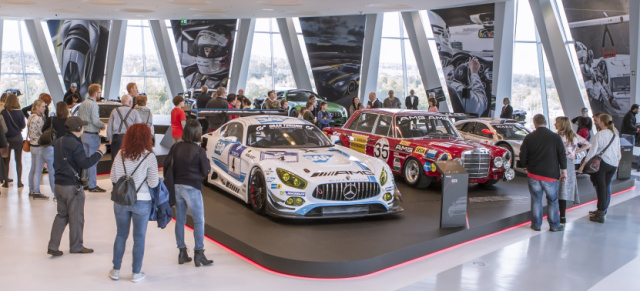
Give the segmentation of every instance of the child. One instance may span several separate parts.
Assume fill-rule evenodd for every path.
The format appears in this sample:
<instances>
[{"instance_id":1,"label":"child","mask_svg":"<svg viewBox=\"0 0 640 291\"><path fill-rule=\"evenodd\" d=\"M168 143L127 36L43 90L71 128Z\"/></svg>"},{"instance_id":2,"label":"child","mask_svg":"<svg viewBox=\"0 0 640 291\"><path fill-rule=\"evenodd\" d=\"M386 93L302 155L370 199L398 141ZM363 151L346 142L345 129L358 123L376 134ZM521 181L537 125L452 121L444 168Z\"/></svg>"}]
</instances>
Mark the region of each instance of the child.
<instances>
[{"instance_id":1,"label":"child","mask_svg":"<svg viewBox=\"0 0 640 291\"><path fill-rule=\"evenodd\" d=\"M313 110L314 103L312 101L308 101L306 105L306 109L304 114L303 117L304 120L309 122L313 124L315 124L315 117L313 113L312 114Z\"/></svg>"},{"instance_id":2,"label":"child","mask_svg":"<svg viewBox=\"0 0 640 291\"><path fill-rule=\"evenodd\" d=\"M300 110L298 117L300 119L304 119L304 115L307 111L307 108L305 107L301 107Z\"/></svg>"},{"instance_id":3,"label":"child","mask_svg":"<svg viewBox=\"0 0 640 291\"><path fill-rule=\"evenodd\" d=\"M330 127L331 119L331 115L326 111L327 107L327 102L323 101L320 105L320 110L318 113L318 120L319 128L322 129L328 127Z\"/></svg>"},{"instance_id":4,"label":"child","mask_svg":"<svg viewBox=\"0 0 640 291\"><path fill-rule=\"evenodd\" d=\"M174 108L171 112L171 128L173 140L174 143L180 142L182 139L182 135L183 131L186 121L186 117L185 113L182 108L184 105L184 98L181 96L176 96L173 98Z\"/></svg>"}]
</instances>

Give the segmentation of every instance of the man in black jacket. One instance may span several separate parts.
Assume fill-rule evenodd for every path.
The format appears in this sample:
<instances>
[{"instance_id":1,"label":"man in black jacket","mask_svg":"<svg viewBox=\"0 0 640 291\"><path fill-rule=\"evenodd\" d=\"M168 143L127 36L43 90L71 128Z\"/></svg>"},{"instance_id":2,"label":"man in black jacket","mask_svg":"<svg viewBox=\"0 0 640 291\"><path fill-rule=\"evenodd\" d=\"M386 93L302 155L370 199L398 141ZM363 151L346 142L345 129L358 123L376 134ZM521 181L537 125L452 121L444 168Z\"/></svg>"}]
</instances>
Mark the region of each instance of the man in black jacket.
<instances>
[{"instance_id":1,"label":"man in black jacket","mask_svg":"<svg viewBox=\"0 0 640 291\"><path fill-rule=\"evenodd\" d=\"M633 104L629 112L627 112L623 119L622 125L621 127L620 134L626 134L635 136L638 132L638 127L636 123L636 114L638 113L639 109L640 106L637 104Z\"/></svg>"},{"instance_id":2,"label":"man in black jacket","mask_svg":"<svg viewBox=\"0 0 640 291\"><path fill-rule=\"evenodd\" d=\"M416 110L418 109L419 100L418 96L415 95L415 91L413 90L414 89L410 90L410 95L405 97L405 105L407 109Z\"/></svg>"},{"instance_id":3,"label":"man in black jacket","mask_svg":"<svg viewBox=\"0 0 640 291\"><path fill-rule=\"evenodd\" d=\"M206 108L209 101L213 99L211 95L208 91L208 87L207 86L203 86L202 85L200 94L197 96L196 101L196 106L198 109L202 109ZM207 133L209 129L209 124L207 120L205 119L200 119L199 121L202 127L203 133Z\"/></svg>"},{"instance_id":4,"label":"man in black jacket","mask_svg":"<svg viewBox=\"0 0 640 291\"><path fill-rule=\"evenodd\" d=\"M215 109L229 109L229 105L226 98L226 89L223 87L218 87L217 90L217 98L210 100L207 104L206 108ZM210 131L215 131L229 120L229 117L225 115L221 115L217 116L209 116L206 118L209 123L209 127Z\"/></svg>"},{"instance_id":5,"label":"man in black jacket","mask_svg":"<svg viewBox=\"0 0 640 291\"><path fill-rule=\"evenodd\" d=\"M374 92L370 92L369 96L369 100L366 107L368 109L382 108L383 106L381 102L376 98L376 93Z\"/></svg>"},{"instance_id":6,"label":"man in black jacket","mask_svg":"<svg viewBox=\"0 0 640 291\"><path fill-rule=\"evenodd\" d=\"M503 107L500 116L500 118L511 119L513 118L513 109L511 105L510 106L510 102L509 98L504 98L503 101Z\"/></svg>"},{"instance_id":7,"label":"man in black jacket","mask_svg":"<svg viewBox=\"0 0 640 291\"><path fill-rule=\"evenodd\" d=\"M560 224L558 200L558 190L559 180L565 181L567 177L567 173L566 169L567 165L566 152L562 139L559 135L546 128L547 123L545 118L542 114L538 114L533 117L533 122L536 130L524 138L520 151L520 159L521 167L526 168L528 176L528 184L531 197L531 228L539 232L542 222L543 215L542 196L544 191L546 193L548 210L548 220L550 227L550 231L562 231L565 227Z\"/></svg>"},{"instance_id":8,"label":"man in black jacket","mask_svg":"<svg viewBox=\"0 0 640 291\"><path fill-rule=\"evenodd\" d=\"M55 170L55 187L54 191L57 202L57 214L54 220L47 253L53 256L59 256L63 254L59 249L60 241L65 228L69 223L70 253L92 253L93 249L85 248L83 243L84 210L85 194L79 176L83 169L87 169L96 164L107 150L105 144L101 144L98 151L87 157L82 143L80 139L88 122L76 117L69 117L64 124L68 130L65 135L57 140L54 145L54 161L53 166Z\"/></svg>"}]
</instances>

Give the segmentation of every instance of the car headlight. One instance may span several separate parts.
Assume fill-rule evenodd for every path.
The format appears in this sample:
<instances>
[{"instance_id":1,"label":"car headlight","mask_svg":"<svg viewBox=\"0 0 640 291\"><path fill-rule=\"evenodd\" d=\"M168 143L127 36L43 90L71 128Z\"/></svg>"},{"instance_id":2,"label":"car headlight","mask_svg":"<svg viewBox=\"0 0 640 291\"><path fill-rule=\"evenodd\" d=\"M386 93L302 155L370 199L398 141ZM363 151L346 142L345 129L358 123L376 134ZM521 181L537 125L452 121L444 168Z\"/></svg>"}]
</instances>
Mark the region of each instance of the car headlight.
<instances>
[{"instance_id":1,"label":"car headlight","mask_svg":"<svg viewBox=\"0 0 640 291\"><path fill-rule=\"evenodd\" d=\"M449 155L446 153L442 153L437 159L437 161L445 161L449 159Z\"/></svg>"},{"instance_id":2,"label":"car headlight","mask_svg":"<svg viewBox=\"0 0 640 291\"><path fill-rule=\"evenodd\" d=\"M347 113L346 107L345 109L343 106L342 111L342 117L347 117L348 114Z\"/></svg>"},{"instance_id":3,"label":"car headlight","mask_svg":"<svg viewBox=\"0 0 640 291\"><path fill-rule=\"evenodd\" d=\"M385 185L386 184L388 179L388 175L385 169L383 167L380 177L380 181L381 185Z\"/></svg>"},{"instance_id":4,"label":"car headlight","mask_svg":"<svg viewBox=\"0 0 640 291\"><path fill-rule=\"evenodd\" d=\"M305 200L299 197L294 197L296 198L290 197L285 202L286 205L299 206L303 205L305 202Z\"/></svg>"},{"instance_id":5,"label":"car headlight","mask_svg":"<svg viewBox=\"0 0 640 291\"><path fill-rule=\"evenodd\" d=\"M334 84L335 87L340 87L344 85L345 83L345 81L339 81L335 83Z\"/></svg>"},{"instance_id":6,"label":"car headlight","mask_svg":"<svg viewBox=\"0 0 640 291\"><path fill-rule=\"evenodd\" d=\"M511 159L512 159L510 151L508 151L503 154L504 168L506 169L510 169L511 167Z\"/></svg>"},{"instance_id":7,"label":"car headlight","mask_svg":"<svg viewBox=\"0 0 640 291\"><path fill-rule=\"evenodd\" d=\"M305 189L307 186L307 181L296 175L288 171L283 169L277 168L276 171L279 178L285 185L299 189Z\"/></svg>"},{"instance_id":8,"label":"car headlight","mask_svg":"<svg viewBox=\"0 0 640 291\"><path fill-rule=\"evenodd\" d=\"M503 162L504 162L502 157L495 157L493 163L494 161L494 166L498 168L502 167L503 166Z\"/></svg>"},{"instance_id":9,"label":"car headlight","mask_svg":"<svg viewBox=\"0 0 640 291\"><path fill-rule=\"evenodd\" d=\"M513 180L515 177L515 171L513 169L509 169L505 172L504 177L507 181Z\"/></svg>"}]
</instances>

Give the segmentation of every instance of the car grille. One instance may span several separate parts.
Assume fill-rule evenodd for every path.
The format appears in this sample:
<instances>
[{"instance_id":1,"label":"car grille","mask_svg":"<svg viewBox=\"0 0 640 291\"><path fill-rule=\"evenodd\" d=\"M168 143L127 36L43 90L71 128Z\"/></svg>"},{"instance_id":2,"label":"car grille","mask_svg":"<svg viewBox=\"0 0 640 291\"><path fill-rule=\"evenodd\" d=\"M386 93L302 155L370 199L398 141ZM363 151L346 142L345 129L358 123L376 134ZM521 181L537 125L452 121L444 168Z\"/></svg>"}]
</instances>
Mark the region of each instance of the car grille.
<instances>
[{"instance_id":1,"label":"car grille","mask_svg":"<svg viewBox=\"0 0 640 291\"><path fill-rule=\"evenodd\" d=\"M373 197L380 193L380 185L375 182L348 182L344 183L338 183L322 184L316 187L313 193L313 197L317 199L336 201L352 201L365 199ZM351 190L347 188L352 187Z\"/></svg>"},{"instance_id":2,"label":"car grille","mask_svg":"<svg viewBox=\"0 0 640 291\"><path fill-rule=\"evenodd\" d=\"M342 118L343 117L341 112L329 112L331 117L332 117L332 119L338 118Z\"/></svg>"},{"instance_id":3,"label":"car grille","mask_svg":"<svg viewBox=\"0 0 640 291\"><path fill-rule=\"evenodd\" d=\"M469 175L469 179L485 178L488 176L491 160L491 156L489 151L485 149L472 149L474 150L463 151L461 158L463 162L463 166L467 171Z\"/></svg>"}]
</instances>

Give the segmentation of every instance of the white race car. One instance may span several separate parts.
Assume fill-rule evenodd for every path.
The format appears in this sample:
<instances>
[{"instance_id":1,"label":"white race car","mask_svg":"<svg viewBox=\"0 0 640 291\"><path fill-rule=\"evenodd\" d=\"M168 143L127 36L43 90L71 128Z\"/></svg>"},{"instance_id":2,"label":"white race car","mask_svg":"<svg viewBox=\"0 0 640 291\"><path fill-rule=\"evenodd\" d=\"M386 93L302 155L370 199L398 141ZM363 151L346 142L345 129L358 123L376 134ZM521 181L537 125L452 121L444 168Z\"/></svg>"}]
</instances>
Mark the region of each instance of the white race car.
<instances>
[{"instance_id":1,"label":"white race car","mask_svg":"<svg viewBox=\"0 0 640 291\"><path fill-rule=\"evenodd\" d=\"M400 194L395 184L389 166L377 159L364 155L345 147L334 145L316 126L297 118L273 116L258 116L233 119L214 132L204 135L202 145L206 150L211 162L212 171L206 182L221 188L249 204L255 212L279 217L308 219L314 218L353 217L390 214L404 211L400 204Z\"/></svg>"},{"instance_id":2,"label":"white race car","mask_svg":"<svg viewBox=\"0 0 640 291\"><path fill-rule=\"evenodd\" d=\"M520 148L525 136L531 132L528 129L518 123L514 120L508 119L476 118L461 120L455 123L455 127L459 131L463 138L479 142L498 146L506 149L510 151L512 157L516 157L512 161L512 168L518 164Z\"/></svg>"}]
</instances>

